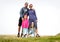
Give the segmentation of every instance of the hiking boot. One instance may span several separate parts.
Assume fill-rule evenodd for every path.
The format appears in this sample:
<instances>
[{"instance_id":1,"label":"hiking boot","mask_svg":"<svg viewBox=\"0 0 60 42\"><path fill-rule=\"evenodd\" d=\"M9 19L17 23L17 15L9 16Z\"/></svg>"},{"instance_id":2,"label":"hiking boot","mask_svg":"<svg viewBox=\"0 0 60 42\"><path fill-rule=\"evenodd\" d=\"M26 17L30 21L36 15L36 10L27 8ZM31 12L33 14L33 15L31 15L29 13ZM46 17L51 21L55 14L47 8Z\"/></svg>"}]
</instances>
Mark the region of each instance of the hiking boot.
<instances>
[{"instance_id":1,"label":"hiking boot","mask_svg":"<svg viewBox=\"0 0 60 42\"><path fill-rule=\"evenodd\" d=\"M26 34L23 36L27 38L27 34Z\"/></svg>"},{"instance_id":2,"label":"hiking boot","mask_svg":"<svg viewBox=\"0 0 60 42\"><path fill-rule=\"evenodd\" d=\"M36 37L40 37L38 33L36 36Z\"/></svg>"}]
</instances>

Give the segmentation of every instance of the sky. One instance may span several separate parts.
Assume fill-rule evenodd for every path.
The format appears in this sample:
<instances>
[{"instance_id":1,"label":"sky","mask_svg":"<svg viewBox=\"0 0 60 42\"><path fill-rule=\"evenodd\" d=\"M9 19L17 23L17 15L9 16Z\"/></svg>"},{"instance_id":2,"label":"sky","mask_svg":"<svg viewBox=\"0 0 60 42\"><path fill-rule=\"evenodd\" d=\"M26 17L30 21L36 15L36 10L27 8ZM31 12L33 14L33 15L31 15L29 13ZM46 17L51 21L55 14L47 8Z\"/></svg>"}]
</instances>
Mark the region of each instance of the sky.
<instances>
[{"instance_id":1,"label":"sky","mask_svg":"<svg viewBox=\"0 0 60 42\"><path fill-rule=\"evenodd\" d=\"M10 34L8 35L13 34L17 34L18 32L18 22L20 14L19 13L21 8L24 7L24 3L27 2L30 4L33 4L33 8L35 9L38 20L38 24L37 22L38 26L37 24L38 28L38 32L41 36L48 35L55 35L59 33L60 33L60 0L0 0L0 35L3 34Z\"/></svg>"}]
</instances>

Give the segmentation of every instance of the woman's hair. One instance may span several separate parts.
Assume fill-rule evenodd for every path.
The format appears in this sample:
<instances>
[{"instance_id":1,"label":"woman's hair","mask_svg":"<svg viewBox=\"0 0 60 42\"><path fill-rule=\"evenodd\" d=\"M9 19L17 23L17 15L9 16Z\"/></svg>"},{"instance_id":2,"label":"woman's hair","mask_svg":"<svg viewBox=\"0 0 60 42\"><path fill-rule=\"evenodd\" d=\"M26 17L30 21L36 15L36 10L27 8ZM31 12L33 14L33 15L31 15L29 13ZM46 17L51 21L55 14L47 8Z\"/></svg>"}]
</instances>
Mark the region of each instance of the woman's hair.
<instances>
[{"instance_id":1,"label":"woman's hair","mask_svg":"<svg viewBox=\"0 0 60 42\"><path fill-rule=\"evenodd\" d=\"M34 5L32 4L28 5L32 7Z\"/></svg>"}]
</instances>

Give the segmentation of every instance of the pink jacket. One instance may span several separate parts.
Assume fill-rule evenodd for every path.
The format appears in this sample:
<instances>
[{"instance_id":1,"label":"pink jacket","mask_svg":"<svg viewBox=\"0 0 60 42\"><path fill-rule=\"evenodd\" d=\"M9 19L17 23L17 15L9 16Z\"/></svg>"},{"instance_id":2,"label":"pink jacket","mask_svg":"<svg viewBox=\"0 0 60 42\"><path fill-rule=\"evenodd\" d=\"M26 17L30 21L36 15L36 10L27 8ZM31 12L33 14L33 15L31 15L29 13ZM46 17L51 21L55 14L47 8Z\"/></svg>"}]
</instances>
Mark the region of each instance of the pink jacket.
<instances>
[{"instance_id":1,"label":"pink jacket","mask_svg":"<svg viewBox=\"0 0 60 42\"><path fill-rule=\"evenodd\" d=\"M29 26L29 20L28 19L24 19L22 22L22 28L28 28Z\"/></svg>"}]
</instances>

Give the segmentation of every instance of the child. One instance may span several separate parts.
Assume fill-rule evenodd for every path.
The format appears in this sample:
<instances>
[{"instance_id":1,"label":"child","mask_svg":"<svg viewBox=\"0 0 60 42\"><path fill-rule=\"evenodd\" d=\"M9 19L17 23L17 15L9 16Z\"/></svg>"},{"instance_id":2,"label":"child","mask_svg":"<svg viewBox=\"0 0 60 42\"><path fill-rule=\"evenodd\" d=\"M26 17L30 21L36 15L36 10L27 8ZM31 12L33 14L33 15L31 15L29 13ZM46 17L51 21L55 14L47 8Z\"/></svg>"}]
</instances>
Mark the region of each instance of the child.
<instances>
[{"instance_id":1,"label":"child","mask_svg":"<svg viewBox=\"0 0 60 42\"><path fill-rule=\"evenodd\" d=\"M30 37L34 37L35 35L35 33L34 22L32 22L29 30L29 35Z\"/></svg>"},{"instance_id":2,"label":"child","mask_svg":"<svg viewBox=\"0 0 60 42\"><path fill-rule=\"evenodd\" d=\"M27 37L28 33L29 22L27 14L25 14L22 21L22 29L23 37Z\"/></svg>"}]
</instances>

